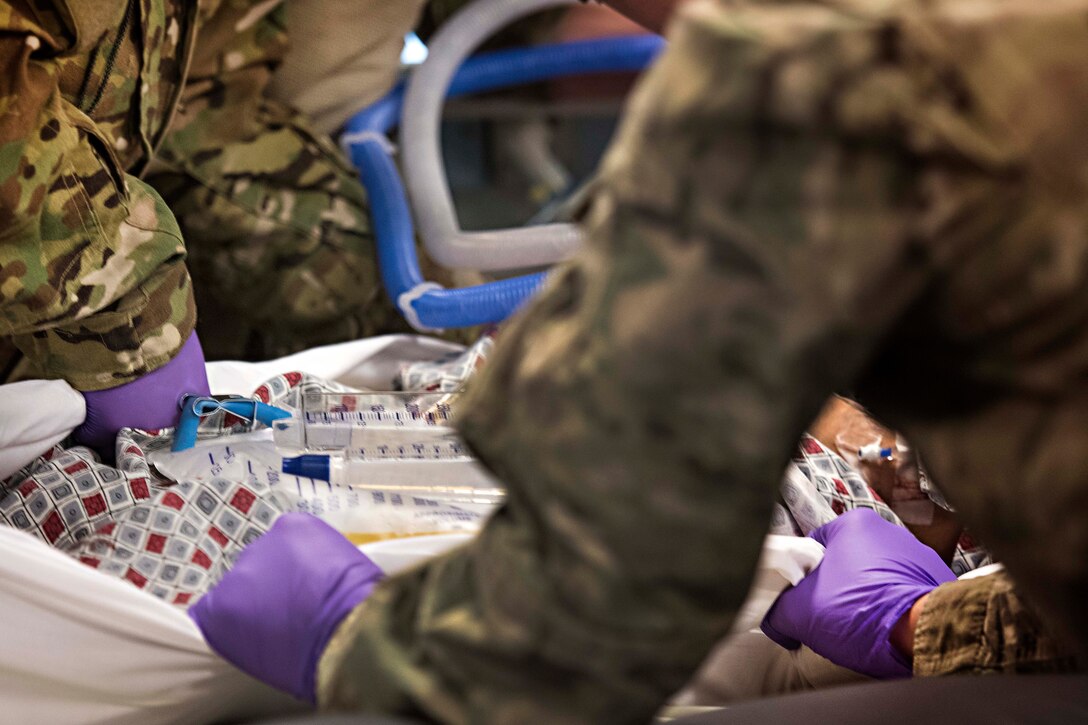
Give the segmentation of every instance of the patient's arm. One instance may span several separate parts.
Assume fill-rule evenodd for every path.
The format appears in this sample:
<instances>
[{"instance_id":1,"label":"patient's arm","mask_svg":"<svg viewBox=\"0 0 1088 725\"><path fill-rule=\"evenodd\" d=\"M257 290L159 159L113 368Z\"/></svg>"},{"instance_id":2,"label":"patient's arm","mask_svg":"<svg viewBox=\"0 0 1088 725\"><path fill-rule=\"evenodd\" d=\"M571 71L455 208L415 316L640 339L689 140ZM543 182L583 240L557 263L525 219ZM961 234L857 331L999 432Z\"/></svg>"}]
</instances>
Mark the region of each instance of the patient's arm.
<instances>
[{"instance_id":1,"label":"patient's arm","mask_svg":"<svg viewBox=\"0 0 1088 725\"><path fill-rule=\"evenodd\" d=\"M947 562L951 562L963 527L956 515L930 502L927 495L918 488L917 458L912 456L906 461L897 449L898 435L872 418L858 403L839 396L833 396L809 430L812 436L855 466L870 486L900 517L911 532L921 541L932 548ZM857 452L860 447L875 442L896 452L892 460L857 461ZM924 516L918 516L917 511L924 511Z\"/></svg>"}]
</instances>

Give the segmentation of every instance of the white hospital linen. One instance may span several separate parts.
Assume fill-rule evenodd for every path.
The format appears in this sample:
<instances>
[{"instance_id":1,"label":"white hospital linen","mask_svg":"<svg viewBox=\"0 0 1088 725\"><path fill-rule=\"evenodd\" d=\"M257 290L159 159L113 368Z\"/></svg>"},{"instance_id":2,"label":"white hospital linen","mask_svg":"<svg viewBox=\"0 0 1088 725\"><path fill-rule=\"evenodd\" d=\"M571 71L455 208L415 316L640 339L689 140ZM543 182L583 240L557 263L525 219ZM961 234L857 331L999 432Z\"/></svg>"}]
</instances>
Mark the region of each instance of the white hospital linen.
<instances>
[{"instance_id":1,"label":"white hospital linen","mask_svg":"<svg viewBox=\"0 0 1088 725\"><path fill-rule=\"evenodd\" d=\"M23 532L0 527L0 610L12 624L4 648L0 648L0 723L205 723L231 718L246 718L297 709L301 706L228 665L208 649L196 627L181 610L119 580L103 576ZM806 663L749 632L733 638L724 663L735 689L750 691L787 678L808 687L822 676L819 663L812 672ZM774 599L774 587L785 586L816 566L823 548L808 538L767 537L754 599L744 610L753 612ZM469 540L464 534L372 543L360 548L391 574Z\"/></svg>"},{"instance_id":2,"label":"white hospital linen","mask_svg":"<svg viewBox=\"0 0 1088 725\"><path fill-rule=\"evenodd\" d=\"M300 709L300 704L252 679L211 652L194 623L180 610L122 581L102 575L24 532L0 527L0 607L6 624L0 658L0 722L25 724L148 723L201 723L233 717L248 717Z\"/></svg>"},{"instance_id":3,"label":"white hospital linen","mask_svg":"<svg viewBox=\"0 0 1088 725\"><path fill-rule=\"evenodd\" d=\"M25 532L0 526L0 608L6 624L0 655L0 723L53 725L107 723L112 725L197 724L302 711L303 705L242 673L210 651L194 622L182 610L120 580L103 576ZM449 535L394 542L380 542L360 548L391 574L467 541L468 535Z\"/></svg>"},{"instance_id":4,"label":"white hospital linen","mask_svg":"<svg viewBox=\"0 0 1088 725\"><path fill-rule=\"evenodd\" d=\"M62 380L33 380L0 385L0 480L5 479L59 443L84 421L86 409L84 397Z\"/></svg>"},{"instance_id":5,"label":"white hospital linen","mask_svg":"<svg viewBox=\"0 0 1088 725\"><path fill-rule=\"evenodd\" d=\"M433 360L465 350L464 346L432 338L413 335L387 335L314 348L274 360L262 362L221 361L209 363L206 368L212 394L248 394L270 378L288 372L303 372L352 387L379 390L389 390L392 381L404 363Z\"/></svg>"}]
</instances>

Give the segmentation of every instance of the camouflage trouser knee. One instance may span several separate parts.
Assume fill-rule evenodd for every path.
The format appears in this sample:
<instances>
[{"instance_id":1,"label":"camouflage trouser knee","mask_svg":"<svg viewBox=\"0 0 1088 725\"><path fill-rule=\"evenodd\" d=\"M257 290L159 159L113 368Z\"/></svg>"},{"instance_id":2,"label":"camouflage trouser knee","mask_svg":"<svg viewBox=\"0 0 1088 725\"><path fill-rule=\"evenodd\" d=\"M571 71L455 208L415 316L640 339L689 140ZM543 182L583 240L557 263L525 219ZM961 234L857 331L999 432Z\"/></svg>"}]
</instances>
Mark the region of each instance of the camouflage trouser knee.
<instances>
[{"instance_id":1,"label":"camouflage trouser knee","mask_svg":"<svg viewBox=\"0 0 1088 725\"><path fill-rule=\"evenodd\" d=\"M301 117L265 99L257 109L259 128L255 134L212 148L200 148L190 153L186 145L198 132L191 128L171 136L163 152L178 160L179 170L158 173L150 179L173 210L186 236L200 315L198 330L210 357L265 357L282 355L310 346L405 328L378 283L373 239L367 214L365 193L351 168L331 143L310 133Z\"/></svg>"},{"instance_id":2,"label":"camouflage trouser knee","mask_svg":"<svg viewBox=\"0 0 1088 725\"><path fill-rule=\"evenodd\" d=\"M291 108L264 96L273 69L287 47L281 5L254 22L251 2L224 0L202 22L188 84L176 117L148 173L148 181L159 190L178 219L190 253L189 262L200 314L198 330L210 358L233 357L264 358L286 354L315 345L408 328L380 287L365 194L353 168L330 139L312 131L307 120Z\"/></svg>"}]
</instances>

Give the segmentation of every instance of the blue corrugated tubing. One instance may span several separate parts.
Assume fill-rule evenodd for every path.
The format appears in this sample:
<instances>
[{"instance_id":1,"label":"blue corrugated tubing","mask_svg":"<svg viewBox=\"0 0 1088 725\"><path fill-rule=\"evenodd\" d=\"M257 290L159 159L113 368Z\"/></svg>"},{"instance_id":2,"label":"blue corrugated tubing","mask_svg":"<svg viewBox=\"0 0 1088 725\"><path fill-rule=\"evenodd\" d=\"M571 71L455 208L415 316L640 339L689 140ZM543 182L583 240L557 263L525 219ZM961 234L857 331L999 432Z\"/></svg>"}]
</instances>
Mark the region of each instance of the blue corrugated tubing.
<instances>
[{"instance_id":1,"label":"blue corrugated tubing","mask_svg":"<svg viewBox=\"0 0 1088 725\"><path fill-rule=\"evenodd\" d=\"M418 329L444 329L496 322L506 319L535 291L547 276L544 272L458 289L427 288L419 267L411 213L397 167L391 158L392 146L384 135L398 124L404 93L403 82L379 101L355 115L346 125L343 141L368 193L382 279L388 294ZM487 53L468 59L454 76L448 94L452 97L539 81L558 76L600 72L641 70L664 48L664 41L654 34L567 43Z\"/></svg>"},{"instance_id":2,"label":"blue corrugated tubing","mask_svg":"<svg viewBox=\"0 0 1088 725\"><path fill-rule=\"evenodd\" d=\"M368 192L377 246L378 263L383 283L388 293L403 311L401 296L425 284L416 255L413 226L404 190L396 167L385 146L378 140L365 140L350 146L352 161L359 168L362 181ZM545 277L543 272L469 287L449 290L433 289L423 292L410 303L417 327L432 329L454 328L503 321L538 287Z\"/></svg>"}]
</instances>

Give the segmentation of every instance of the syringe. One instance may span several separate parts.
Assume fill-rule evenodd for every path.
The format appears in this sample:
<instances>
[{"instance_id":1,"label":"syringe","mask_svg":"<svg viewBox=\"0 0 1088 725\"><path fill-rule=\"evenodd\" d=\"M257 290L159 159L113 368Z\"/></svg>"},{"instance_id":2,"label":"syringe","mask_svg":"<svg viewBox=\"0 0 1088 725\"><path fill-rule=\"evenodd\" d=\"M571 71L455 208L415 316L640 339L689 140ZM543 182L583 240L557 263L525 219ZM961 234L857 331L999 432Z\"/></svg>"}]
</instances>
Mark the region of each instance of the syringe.
<instances>
[{"instance_id":1,"label":"syringe","mask_svg":"<svg viewBox=\"0 0 1088 725\"><path fill-rule=\"evenodd\" d=\"M339 393L304 397L302 408L294 417L278 421L273 426L275 443L281 448L297 450L350 452L353 457L378 458L407 458L464 456L459 447L459 440L451 425L452 418L451 403L456 394L424 393L397 393L347 394Z\"/></svg>"},{"instance_id":2,"label":"syringe","mask_svg":"<svg viewBox=\"0 0 1088 725\"><path fill-rule=\"evenodd\" d=\"M335 485L356 487L368 485L379 485L383 487L414 486L457 488L462 490L481 488L499 490L503 487L481 464L469 457L425 459L373 459L343 458L320 454L308 454L282 460L283 473L330 482Z\"/></svg>"}]
</instances>

